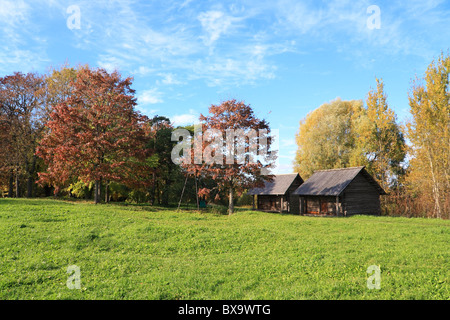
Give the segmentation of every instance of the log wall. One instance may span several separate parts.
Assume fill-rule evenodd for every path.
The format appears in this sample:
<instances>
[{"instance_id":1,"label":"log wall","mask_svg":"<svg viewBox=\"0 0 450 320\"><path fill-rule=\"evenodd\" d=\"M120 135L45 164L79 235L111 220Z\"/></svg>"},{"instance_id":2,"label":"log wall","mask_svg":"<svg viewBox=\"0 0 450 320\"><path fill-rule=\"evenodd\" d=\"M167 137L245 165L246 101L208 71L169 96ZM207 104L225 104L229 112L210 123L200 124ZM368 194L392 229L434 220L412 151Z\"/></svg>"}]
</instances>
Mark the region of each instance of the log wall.
<instances>
[{"instance_id":1,"label":"log wall","mask_svg":"<svg viewBox=\"0 0 450 320\"><path fill-rule=\"evenodd\" d=\"M378 190L371 184L360 174L355 177L355 178L348 186L345 190L343 195L344 211L346 215L364 214L375 215L380 215L381 211L380 204L380 196Z\"/></svg>"}]
</instances>

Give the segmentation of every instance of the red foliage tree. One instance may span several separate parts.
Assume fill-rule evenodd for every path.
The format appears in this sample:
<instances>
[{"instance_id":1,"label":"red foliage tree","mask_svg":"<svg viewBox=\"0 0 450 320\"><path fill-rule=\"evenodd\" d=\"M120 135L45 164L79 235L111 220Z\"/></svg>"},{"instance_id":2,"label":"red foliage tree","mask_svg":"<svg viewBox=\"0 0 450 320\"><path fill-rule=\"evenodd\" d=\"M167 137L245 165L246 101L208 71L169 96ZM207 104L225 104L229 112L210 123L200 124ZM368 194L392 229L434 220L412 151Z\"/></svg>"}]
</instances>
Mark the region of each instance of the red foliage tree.
<instances>
[{"instance_id":1,"label":"red foliage tree","mask_svg":"<svg viewBox=\"0 0 450 320\"><path fill-rule=\"evenodd\" d=\"M145 130L145 124L149 120L134 110L136 103L134 95L135 91L131 88L132 78L123 79L117 71L110 74L103 69L92 70L86 66L78 70L72 93L66 100L56 106L50 116L50 120L47 124L48 130L41 142L37 153L48 165L48 171L40 174L39 182L53 184L58 188L74 178L86 183L95 182L95 203L100 203L101 181L115 181L132 187L141 186L146 182L142 180L148 170L152 170L144 163L150 152L145 146L147 137Z\"/></svg>"},{"instance_id":2,"label":"red foliage tree","mask_svg":"<svg viewBox=\"0 0 450 320\"><path fill-rule=\"evenodd\" d=\"M194 136L194 149L191 155L190 163L184 162L183 166L189 174L211 178L216 182L219 190L227 192L229 201L229 214L234 213L234 195L252 187L262 186L265 181L270 180L274 177L263 170L273 167L276 156L274 151L268 164L264 164L257 158L261 153L270 149L271 142L269 125L266 121L256 118L251 107L243 102L239 102L235 100L230 100L217 105L212 105L209 109L210 116L201 115L202 131L205 133L198 144L199 139ZM200 196L207 196L212 189L204 188L198 191ZM202 162L197 161L200 153L202 157ZM267 161L267 157L263 160Z\"/></svg>"}]
</instances>

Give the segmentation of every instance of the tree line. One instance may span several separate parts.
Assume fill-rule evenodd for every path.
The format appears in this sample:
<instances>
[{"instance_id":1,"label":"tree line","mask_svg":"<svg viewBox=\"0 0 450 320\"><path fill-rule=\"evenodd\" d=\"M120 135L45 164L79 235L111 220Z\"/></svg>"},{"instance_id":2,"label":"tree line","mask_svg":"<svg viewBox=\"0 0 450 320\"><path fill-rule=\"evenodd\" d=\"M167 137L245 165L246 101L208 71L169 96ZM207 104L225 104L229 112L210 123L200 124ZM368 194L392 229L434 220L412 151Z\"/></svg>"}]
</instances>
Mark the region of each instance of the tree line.
<instances>
[{"instance_id":1,"label":"tree line","mask_svg":"<svg viewBox=\"0 0 450 320\"><path fill-rule=\"evenodd\" d=\"M96 202L115 200L119 201L128 199L139 202L147 201L166 205L176 200L169 195L179 193L182 171L170 161L170 153L174 144L171 140L172 125L169 118L158 116L149 118L137 112L131 78L122 78L118 72L109 73L102 69L93 69L87 66L72 67L64 66L43 75L32 73L24 74L19 72L0 78L0 190L9 197L31 197L56 195L92 199Z\"/></svg>"},{"instance_id":2,"label":"tree line","mask_svg":"<svg viewBox=\"0 0 450 320\"><path fill-rule=\"evenodd\" d=\"M86 66L72 67L65 65L44 75L16 72L0 79L0 192L9 197L65 196L92 199L95 203L125 200L167 205L184 201L199 204L199 198L228 204L230 214L234 211L235 196L242 196L248 188L261 185L272 178L261 173L265 168L261 162L251 162L251 137L238 141L245 152L244 165L235 160L242 155L233 154L233 164L207 163L175 164L170 156L177 142L172 140L174 128L169 118L162 116L148 117L136 111L137 103L131 77L124 78L117 71L110 73L103 69ZM410 118L403 124L399 124L395 113L389 106L382 79L376 79L376 88L370 90L365 100L344 101L337 99L324 104L301 120L296 140L298 146L293 169L307 179L315 170L360 166L364 165L389 195L382 199L384 214L450 218L450 91L450 56L442 54L428 68L423 78L415 78L409 93ZM256 118L250 106L234 99L209 107L209 115L199 117L205 128L224 132L231 129L271 131L266 120ZM200 144L201 152L209 152L214 159L225 146L213 146L217 141L205 137ZM195 137L194 125L183 128ZM218 157L227 158L226 151Z\"/></svg>"},{"instance_id":3,"label":"tree line","mask_svg":"<svg viewBox=\"0 0 450 320\"><path fill-rule=\"evenodd\" d=\"M344 101L337 99L323 105L311 112L302 120L296 137L297 149L294 165L295 170L307 177L317 170L359 166L365 166L389 195L382 198L383 213L393 215L450 218L450 56L442 54L428 66L423 78L415 78L408 95L411 117L402 124L398 123L397 116L389 106L383 80L376 78L376 89L371 89L367 95L365 103L361 100Z\"/></svg>"},{"instance_id":4,"label":"tree line","mask_svg":"<svg viewBox=\"0 0 450 320\"><path fill-rule=\"evenodd\" d=\"M205 163L181 166L172 162L172 151L178 142L173 137L174 128L169 118L162 116L148 117L136 111L137 103L131 77L124 78L117 70L109 74L105 69L82 66L75 68L66 65L45 75L33 73L24 74L19 72L0 78L0 191L9 197L64 196L88 199L93 199L95 203L126 200L164 205L185 202L196 202L198 207L200 198L225 204L228 198L229 213L234 212L235 195L242 195L246 187L261 185L266 177L261 174L262 163L224 165L220 163ZM210 115L199 117L205 129L225 130L231 128L249 130L262 128L269 130L267 122L256 118L251 107L234 99L209 108ZM207 150L217 158L222 147L214 145L215 141L205 137L201 146L202 152ZM182 128L194 135L194 125ZM242 143L247 150L250 141Z\"/></svg>"}]
</instances>

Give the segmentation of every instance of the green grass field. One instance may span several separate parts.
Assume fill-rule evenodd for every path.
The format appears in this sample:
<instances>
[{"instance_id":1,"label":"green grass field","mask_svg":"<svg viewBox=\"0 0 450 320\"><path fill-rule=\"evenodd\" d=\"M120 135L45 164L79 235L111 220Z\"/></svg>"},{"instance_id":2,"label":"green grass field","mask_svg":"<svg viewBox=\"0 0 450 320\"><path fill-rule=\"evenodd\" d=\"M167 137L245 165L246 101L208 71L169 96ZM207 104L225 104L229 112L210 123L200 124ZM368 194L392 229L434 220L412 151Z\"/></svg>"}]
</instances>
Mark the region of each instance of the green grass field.
<instances>
[{"instance_id":1,"label":"green grass field","mask_svg":"<svg viewBox=\"0 0 450 320\"><path fill-rule=\"evenodd\" d=\"M284 299L450 299L449 259L450 255L450 221L385 217L322 218L263 213L242 210L231 216L192 212L181 212L148 206L102 205L51 200L28 200L0 199L0 299ZM381 270L381 290L367 288L367 267L377 265ZM81 289L69 289L67 267L74 264L80 268Z\"/></svg>"}]
</instances>

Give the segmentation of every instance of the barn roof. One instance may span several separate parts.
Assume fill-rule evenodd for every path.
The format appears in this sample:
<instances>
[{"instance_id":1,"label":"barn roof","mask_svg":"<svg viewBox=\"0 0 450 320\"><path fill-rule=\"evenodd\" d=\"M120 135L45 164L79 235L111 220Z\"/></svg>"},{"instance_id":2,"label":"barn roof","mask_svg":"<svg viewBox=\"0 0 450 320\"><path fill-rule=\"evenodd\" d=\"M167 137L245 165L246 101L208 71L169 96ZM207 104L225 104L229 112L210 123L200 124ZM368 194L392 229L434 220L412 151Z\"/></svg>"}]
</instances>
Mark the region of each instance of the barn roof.
<instances>
[{"instance_id":1,"label":"barn roof","mask_svg":"<svg viewBox=\"0 0 450 320\"><path fill-rule=\"evenodd\" d=\"M366 171L364 166L359 167L318 171L317 171L293 193L296 195L323 196L339 196L353 180L358 174L362 174L379 192L381 194L387 194L367 171Z\"/></svg>"},{"instance_id":2,"label":"barn roof","mask_svg":"<svg viewBox=\"0 0 450 320\"><path fill-rule=\"evenodd\" d=\"M272 182L265 182L265 186L261 188L254 188L249 190L248 193L250 195L284 195L295 180L298 176L303 183L303 181L298 173L293 174L285 174L275 175Z\"/></svg>"}]
</instances>

